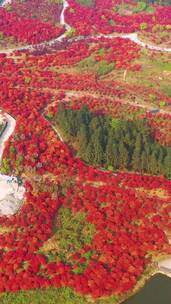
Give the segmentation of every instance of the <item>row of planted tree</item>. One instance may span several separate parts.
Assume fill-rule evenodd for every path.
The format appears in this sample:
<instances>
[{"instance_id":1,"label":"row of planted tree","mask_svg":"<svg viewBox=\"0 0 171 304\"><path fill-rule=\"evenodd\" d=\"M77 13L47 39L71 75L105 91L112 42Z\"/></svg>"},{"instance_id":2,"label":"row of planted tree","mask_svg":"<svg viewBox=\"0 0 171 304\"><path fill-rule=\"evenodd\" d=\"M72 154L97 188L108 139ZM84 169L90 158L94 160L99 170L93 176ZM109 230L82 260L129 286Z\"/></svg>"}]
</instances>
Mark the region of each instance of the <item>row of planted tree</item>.
<instances>
[{"instance_id":1,"label":"row of planted tree","mask_svg":"<svg viewBox=\"0 0 171 304\"><path fill-rule=\"evenodd\" d=\"M98 165L115 170L118 169L124 169L153 174L162 174L168 177L170 176L171 166L171 151L170 147L163 146L155 141L151 129L146 120L132 120L134 121L114 119L106 115L91 113L86 105L79 110L75 111L61 104L60 104L56 115L51 117L52 123L58 126L63 132L67 140L74 143L78 150L78 155L89 164Z\"/></svg>"},{"instance_id":2,"label":"row of planted tree","mask_svg":"<svg viewBox=\"0 0 171 304\"><path fill-rule=\"evenodd\" d=\"M101 34L122 33L128 33L139 32L156 34L160 32L160 39L165 42L165 37L169 37L170 33L170 19L171 9L169 5L165 7L155 4L150 6L145 3L140 3L138 7L136 1L106 1L98 0L93 7L85 6L74 0L68 0L69 6L65 12L65 17L66 21L71 27L66 36L66 37L83 35L85 36ZM5 7L7 8L0 8L0 13L1 21L0 25L1 41L7 37L14 40L15 43L36 44L56 38L64 33L65 31L64 27L59 25L60 21L60 15L62 11L62 1L50 2L46 0L42 1L24 1L12 0L12 2Z\"/></svg>"},{"instance_id":3,"label":"row of planted tree","mask_svg":"<svg viewBox=\"0 0 171 304\"><path fill-rule=\"evenodd\" d=\"M68 286L79 292L96 298L113 294L120 295L132 290L139 278L150 264L155 256L171 252L168 236L171 228L170 223L170 210L171 182L164 177L120 172L115 176L112 172L99 170L92 165L86 165L79 157L75 157L71 152L67 144L61 142L49 123L42 115L47 106L47 114L57 113L58 105L68 98L67 94L71 92L75 95L67 102L74 109L82 108L82 104L87 104L93 112L105 113L122 121L129 115L136 114L140 119L147 117L155 136L161 144L170 143L170 115L158 113L155 117L150 113L142 112L136 106L123 103L125 97L135 92L142 94L148 100L150 94L157 94L157 102L163 100L169 105L170 99L156 90L139 86L135 87L118 81L104 80L98 75L92 72L74 73L75 66L86 58L94 54L94 60L98 62L103 61L107 64L115 63L115 69L135 69L138 73L140 66L134 65L134 59L138 58L140 49L134 43L120 38L109 42L105 39L97 41L97 46L94 39L84 42L78 41L66 46L65 50L58 50L54 54L44 53L41 48L33 55L16 52L13 59L4 55L0 55L0 106L17 120L16 129L6 146L1 168L4 173L18 175L23 178L26 191L24 204L19 212L10 218L0 217L1 228L6 228L6 233L0 235L0 291L12 291L52 286ZM73 67L70 73L60 72L67 67ZM90 63L81 62L83 69ZM99 1L102 7L107 4ZM136 131L135 137L137 142L138 136ZM24 29L20 26L20 33ZM53 235L56 229L58 234ZM76 237L82 236L81 240ZM140 125L145 127L141 121ZM106 53L111 48L110 53Z\"/></svg>"}]
</instances>

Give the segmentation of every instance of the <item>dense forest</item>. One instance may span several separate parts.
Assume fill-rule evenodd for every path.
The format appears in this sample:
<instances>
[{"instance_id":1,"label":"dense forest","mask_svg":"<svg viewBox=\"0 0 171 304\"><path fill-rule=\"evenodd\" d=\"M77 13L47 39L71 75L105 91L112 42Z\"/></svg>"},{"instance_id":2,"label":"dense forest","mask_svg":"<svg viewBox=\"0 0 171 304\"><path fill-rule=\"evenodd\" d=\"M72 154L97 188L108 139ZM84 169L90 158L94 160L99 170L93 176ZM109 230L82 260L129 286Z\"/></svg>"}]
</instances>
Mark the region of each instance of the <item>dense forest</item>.
<instances>
[{"instance_id":1,"label":"dense forest","mask_svg":"<svg viewBox=\"0 0 171 304\"><path fill-rule=\"evenodd\" d=\"M171 147L162 146L161 144L155 141L151 130L146 120L137 120L133 121L113 119L109 116L90 112L87 106L83 106L80 110L74 110L67 108L62 104L60 104L56 115L53 119L53 121L62 131L67 139L68 140L74 142L77 147L79 157L89 164L99 165L108 169L115 170L119 169L124 170L130 170L153 174L161 174L170 177L171 171Z\"/></svg>"}]
</instances>

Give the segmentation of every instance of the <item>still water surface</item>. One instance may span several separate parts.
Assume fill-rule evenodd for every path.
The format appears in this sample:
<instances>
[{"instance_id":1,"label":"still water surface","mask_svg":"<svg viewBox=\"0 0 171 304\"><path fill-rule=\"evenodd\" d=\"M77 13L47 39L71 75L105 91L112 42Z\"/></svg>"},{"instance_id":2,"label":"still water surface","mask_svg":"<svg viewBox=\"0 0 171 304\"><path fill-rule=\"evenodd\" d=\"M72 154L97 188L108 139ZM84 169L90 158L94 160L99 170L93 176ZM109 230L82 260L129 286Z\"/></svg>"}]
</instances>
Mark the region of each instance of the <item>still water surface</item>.
<instances>
[{"instance_id":1,"label":"still water surface","mask_svg":"<svg viewBox=\"0 0 171 304\"><path fill-rule=\"evenodd\" d=\"M171 304L171 278L161 274L155 274L138 293L123 303L124 304Z\"/></svg>"}]
</instances>

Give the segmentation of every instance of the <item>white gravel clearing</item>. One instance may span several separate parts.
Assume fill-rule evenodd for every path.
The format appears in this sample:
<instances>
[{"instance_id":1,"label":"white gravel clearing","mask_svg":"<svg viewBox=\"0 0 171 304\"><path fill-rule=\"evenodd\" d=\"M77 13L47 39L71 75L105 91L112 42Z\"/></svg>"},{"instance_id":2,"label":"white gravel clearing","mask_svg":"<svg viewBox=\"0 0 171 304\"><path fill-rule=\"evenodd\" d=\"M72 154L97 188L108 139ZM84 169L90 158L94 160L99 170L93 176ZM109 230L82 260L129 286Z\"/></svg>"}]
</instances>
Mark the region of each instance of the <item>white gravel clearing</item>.
<instances>
[{"instance_id":1,"label":"white gravel clearing","mask_svg":"<svg viewBox=\"0 0 171 304\"><path fill-rule=\"evenodd\" d=\"M0 216L9 216L14 214L18 211L22 204L25 191L25 189L22 185L18 185L18 182L16 177L10 176L0 174ZM0 116L0 121L6 121L7 125L4 131L0 137L0 164L2 160L2 157L6 142L12 134L15 128L16 123L14 118L7 114L2 115L1 113Z\"/></svg>"},{"instance_id":2,"label":"white gravel clearing","mask_svg":"<svg viewBox=\"0 0 171 304\"><path fill-rule=\"evenodd\" d=\"M34 50L35 47L39 47L50 46L57 42L61 42L66 36L66 33L65 33L61 35L61 36L46 42L43 42L36 45L28 45L23 47L19 47L1 50L0 49L0 53L4 53L9 54L15 51ZM138 34L136 33L131 33L129 34L121 34L114 36L117 37L125 38L129 39L139 45L143 47L145 47L151 50L163 52L171 52L171 48L160 47L146 43L145 43L138 38ZM60 24L64 26L65 26L66 30L70 30L71 27L67 23L65 20L65 11L69 6L68 0L64 0L63 3L63 7L60 18ZM99 34L101 35L92 36L92 38L103 38L101 37L108 38L108 39L113 38L112 34L107 35L103 34ZM4 0L1 4L0 6L5 6L11 2L13 0ZM75 38L75 42L83 39L83 37L79 37ZM72 38L69 40L72 41Z\"/></svg>"},{"instance_id":3,"label":"white gravel clearing","mask_svg":"<svg viewBox=\"0 0 171 304\"><path fill-rule=\"evenodd\" d=\"M13 1L11 0L4 0L1 5L3 7L11 3Z\"/></svg>"},{"instance_id":4,"label":"white gravel clearing","mask_svg":"<svg viewBox=\"0 0 171 304\"><path fill-rule=\"evenodd\" d=\"M0 175L0 216L5 215L7 216L15 214L21 206L22 205L25 189L23 186L19 186L15 177L11 177L2 175Z\"/></svg>"}]
</instances>

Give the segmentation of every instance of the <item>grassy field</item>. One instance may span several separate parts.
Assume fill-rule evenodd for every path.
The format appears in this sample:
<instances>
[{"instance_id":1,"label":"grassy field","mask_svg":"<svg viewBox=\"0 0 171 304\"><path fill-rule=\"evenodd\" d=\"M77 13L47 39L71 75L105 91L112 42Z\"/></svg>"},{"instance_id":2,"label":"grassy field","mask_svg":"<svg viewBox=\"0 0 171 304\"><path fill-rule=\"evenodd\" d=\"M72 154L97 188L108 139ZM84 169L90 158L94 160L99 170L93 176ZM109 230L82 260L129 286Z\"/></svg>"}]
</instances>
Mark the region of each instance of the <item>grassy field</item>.
<instances>
[{"instance_id":1,"label":"grassy field","mask_svg":"<svg viewBox=\"0 0 171 304\"><path fill-rule=\"evenodd\" d=\"M115 298L114 297L110 297L110 299L104 299L93 301L91 299L83 297L84 296L77 295L69 288L61 288L57 289L53 288L50 288L46 289L41 289L26 291L22 291L15 293L8 293L1 295L0 302L0 304L87 304L91 303L100 304L113 304L117 303Z\"/></svg>"},{"instance_id":2,"label":"grassy field","mask_svg":"<svg viewBox=\"0 0 171 304\"><path fill-rule=\"evenodd\" d=\"M42 289L38 290L22 291L15 293L7 293L3 295L0 299L0 303L3 304L55 304L84 304L89 303L82 297L74 295L74 293L68 288L54 289L56 288L49 288L45 290Z\"/></svg>"}]
</instances>

